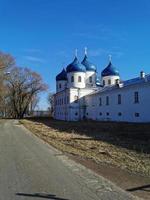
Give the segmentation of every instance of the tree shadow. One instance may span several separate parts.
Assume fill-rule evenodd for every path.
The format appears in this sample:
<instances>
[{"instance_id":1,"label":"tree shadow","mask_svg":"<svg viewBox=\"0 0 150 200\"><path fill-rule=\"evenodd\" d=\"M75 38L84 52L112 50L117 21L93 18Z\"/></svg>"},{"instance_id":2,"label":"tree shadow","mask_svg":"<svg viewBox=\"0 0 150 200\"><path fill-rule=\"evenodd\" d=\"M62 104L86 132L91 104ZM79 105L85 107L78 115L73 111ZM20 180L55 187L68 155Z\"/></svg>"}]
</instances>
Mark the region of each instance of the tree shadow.
<instances>
[{"instance_id":1,"label":"tree shadow","mask_svg":"<svg viewBox=\"0 0 150 200\"><path fill-rule=\"evenodd\" d=\"M150 192L150 185L143 185L145 186L141 186L128 189L125 191L133 192L138 190L147 191L145 192Z\"/></svg>"},{"instance_id":2,"label":"tree shadow","mask_svg":"<svg viewBox=\"0 0 150 200\"><path fill-rule=\"evenodd\" d=\"M39 193L27 194L29 193L16 193L17 196L28 197L41 198L45 199L58 200L70 200L65 198L60 198L55 195L51 194Z\"/></svg>"},{"instance_id":3,"label":"tree shadow","mask_svg":"<svg viewBox=\"0 0 150 200\"><path fill-rule=\"evenodd\" d=\"M95 140L107 142L114 145L133 150L135 151L149 154L150 152L150 123L136 123L114 122L110 122L92 121L88 120L88 121L79 121L74 122L70 121L65 121L55 120L51 118L30 118L30 120L38 124L38 123L42 123L53 129L60 132L66 132L70 134L72 133L81 135L82 136L87 136L87 138L82 137L80 138L78 137L75 139L80 140Z\"/></svg>"}]
</instances>

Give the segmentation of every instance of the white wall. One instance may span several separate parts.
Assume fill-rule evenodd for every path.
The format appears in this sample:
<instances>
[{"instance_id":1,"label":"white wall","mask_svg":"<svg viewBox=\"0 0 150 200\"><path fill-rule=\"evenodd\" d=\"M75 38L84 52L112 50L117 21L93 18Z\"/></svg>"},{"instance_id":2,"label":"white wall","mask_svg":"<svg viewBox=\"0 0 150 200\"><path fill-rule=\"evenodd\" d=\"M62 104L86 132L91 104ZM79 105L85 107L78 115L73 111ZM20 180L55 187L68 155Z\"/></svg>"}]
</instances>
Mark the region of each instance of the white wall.
<instances>
[{"instance_id":1,"label":"white wall","mask_svg":"<svg viewBox=\"0 0 150 200\"><path fill-rule=\"evenodd\" d=\"M56 81L56 91L59 92L65 89L67 85L67 81L63 80L59 81ZM61 87L60 88L60 86L61 86Z\"/></svg>"},{"instance_id":2,"label":"white wall","mask_svg":"<svg viewBox=\"0 0 150 200\"><path fill-rule=\"evenodd\" d=\"M150 89L150 85L148 82L147 84L137 85L120 88L105 92L89 96L86 97L87 107L86 113L88 113L87 118L95 120L104 120L117 121L138 122L150 122L150 97L149 93ZM139 92L139 103L134 103L134 92L137 92L135 91ZM121 94L122 100L121 104L118 104L118 94ZM106 96L109 96L109 105L106 105ZM103 99L102 100L102 106L99 106L99 98ZM139 113L139 117L135 117L135 113ZM120 116L117 114L119 113L123 114ZM99 114L102 113L102 115ZM109 115L106 114L109 113Z\"/></svg>"},{"instance_id":3,"label":"white wall","mask_svg":"<svg viewBox=\"0 0 150 200\"><path fill-rule=\"evenodd\" d=\"M85 79L86 83L86 86L89 87L95 86L96 78L96 73L93 71L86 71L86 81ZM92 84L89 79L91 76L92 78Z\"/></svg>"},{"instance_id":4,"label":"white wall","mask_svg":"<svg viewBox=\"0 0 150 200\"><path fill-rule=\"evenodd\" d=\"M85 72L69 72L71 73L67 73L67 77L68 81L67 86L69 88L73 87L80 88L85 88ZM81 76L81 82L78 82L78 77ZM71 82L71 78L73 75L74 79L74 82Z\"/></svg>"},{"instance_id":5,"label":"white wall","mask_svg":"<svg viewBox=\"0 0 150 200\"><path fill-rule=\"evenodd\" d=\"M85 89L71 88L69 89L65 89L65 90L55 94L55 108L54 117L55 119L71 121L75 121L83 119L84 113L83 104L84 106L84 99L83 97L88 94L92 93L95 90L91 88L89 89ZM68 102L67 100L68 97ZM75 101L76 100L78 101Z\"/></svg>"},{"instance_id":6,"label":"white wall","mask_svg":"<svg viewBox=\"0 0 150 200\"><path fill-rule=\"evenodd\" d=\"M108 84L108 80L111 80L111 85L115 85L116 84L116 80L119 79L120 81L120 77L118 76L104 76L106 77L102 77L101 82L102 86L103 84L103 79L105 82L105 86L111 86Z\"/></svg>"},{"instance_id":7,"label":"white wall","mask_svg":"<svg viewBox=\"0 0 150 200\"><path fill-rule=\"evenodd\" d=\"M60 92L55 94L54 101L55 101L54 106L54 117L55 119L64 120L68 120L69 116L69 106L70 98L70 94L68 89L66 89Z\"/></svg>"}]
</instances>

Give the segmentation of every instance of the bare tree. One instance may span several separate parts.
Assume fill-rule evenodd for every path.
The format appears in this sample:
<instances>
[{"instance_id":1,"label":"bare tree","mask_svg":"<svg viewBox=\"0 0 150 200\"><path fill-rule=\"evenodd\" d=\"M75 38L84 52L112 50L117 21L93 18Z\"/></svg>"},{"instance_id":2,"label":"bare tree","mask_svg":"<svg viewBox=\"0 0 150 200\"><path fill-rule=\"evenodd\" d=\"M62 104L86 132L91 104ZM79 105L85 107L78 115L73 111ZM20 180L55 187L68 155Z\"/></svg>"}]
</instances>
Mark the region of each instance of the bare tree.
<instances>
[{"instance_id":1,"label":"bare tree","mask_svg":"<svg viewBox=\"0 0 150 200\"><path fill-rule=\"evenodd\" d=\"M6 88L4 84L4 82L6 74L6 69L8 69L13 66L15 65L15 61L13 57L9 54L8 54L1 52L0 53L0 116L4 116L5 110L5 102Z\"/></svg>"},{"instance_id":2,"label":"bare tree","mask_svg":"<svg viewBox=\"0 0 150 200\"><path fill-rule=\"evenodd\" d=\"M51 92L48 94L48 98L47 98L49 106L50 114L53 115L54 109L54 94L55 93Z\"/></svg>"},{"instance_id":3,"label":"bare tree","mask_svg":"<svg viewBox=\"0 0 150 200\"><path fill-rule=\"evenodd\" d=\"M29 109L29 107L33 100L38 94L39 93L46 90L47 89L47 85L43 83L43 81L40 75L35 72L34 72L29 69L25 68L21 68L15 67L10 71L10 75L7 78L7 83L6 83L8 91L6 99L6 103L8 106L8 111L14 119L15 118L23 118L26 113Z\"/></svg>"}]
</instances>

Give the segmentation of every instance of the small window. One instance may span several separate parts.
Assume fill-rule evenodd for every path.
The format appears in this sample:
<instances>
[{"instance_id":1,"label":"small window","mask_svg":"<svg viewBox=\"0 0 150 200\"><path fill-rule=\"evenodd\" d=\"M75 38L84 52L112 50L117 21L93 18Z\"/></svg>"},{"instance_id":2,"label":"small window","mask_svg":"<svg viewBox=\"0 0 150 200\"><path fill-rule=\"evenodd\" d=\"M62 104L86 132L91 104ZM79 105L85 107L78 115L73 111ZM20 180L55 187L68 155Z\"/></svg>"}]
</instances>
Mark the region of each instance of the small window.
<instances>
[{"instance_id":1,"label":"small window","mask_svg":"<svg viewBox=\"0 0 150 200\"><path fill-rule=\"evenodd\" d=\"M118 116L122 116L122 113L120 112L119 111Z\"/></svg>"},{"instance_id":2,"label":"small window","mask_svg":"<svg viewBox=\"0 0 150 200\"><path fill-rule=\"evenodd\" d=\"M116 85L119 84L119 79L116 79L115 81Z\"/></svg>"},{"instance_id":3,"label":"small window","mask_svg":"<svg viewBox=\"0 0 150 200\"><path fill-rule=\"evenodd\" d=\"M139 93L138 92L134 92L134 103L139 103Z\"/></svg>"},{"instance_id":4,"label":"small window","mask_svg":"<svg viewBox=\"0 0 150 200\"><path fill-rule=\"evenodd\" d=\"M135 117L139 117L141 115L139 113L135 113Z\"/></svg>"},{"instance_id":5,"label":"small window","mask_svg":"<svg viewBox=\"0 0 150 200\"><path fill-rule=\"evenodd\" d=\"M77 117L78 113L78 112L76 112L75 114Z\"/></svg>"},{"instance_id":6,"label":"small window","mask_svg":"<svg viewBox=\"0 0 150 200\"><path fill-rule=\"evenodd\" d=\"M109 98L110 97L106 96L106 105L109 105Z\"/></svg>"},{"instance_id":7,"label":"small window","mask_svg":"<svg viewBox=\"0 0 150 200\"><path fill-rule=\"evenodd\" d=\"M109 112L107 112L106 115L109 116Z\"/></svg>"},{"instance_id":8,"label":"small window","mask_svg":"<svg viewBox=\"0 0 150 200\"><path fill-rule=\"evenodd\" d=\"M88 113L85 114L88 115Z\"/></svg>"},{"instance_id":9,"label":"small window","mask_svg":"<svg viewBox=\"0 0 150 200\"><path fill-rule=\"evenodd\" d=\"M92 83L92 76L89 77L89 82Z\"/></svg>"},{"instance_id":10,"label":"small window","mask_svg":"<svg viewBox=\"0 0 150 200\"><path fill-rule=\"evenodd\" d=\"M74 76L71 76L71 82L74 82Z\"/></svg>"},{"instance_id":11,"label":"small window","mask_svg":"<svg viewBox=\"0 0 150 200\"><path fill-rule=\"evenodd\" d=\"M59 84L59 88L61 89L61 84Z\"/></svg>"},{"instance_id":12,"label":"small window","mask_svg":"<svg viewBox=\"0 0 150 200\"><path fill-rule=\"evenodd\" d=\"M109 78L108 82L108 85L111 85L111 80Z\"/></svg>"},{"instance_id":13,"label":"small window","mask_svg":"<svg viewBox=\"0 0 150 200\"><path fill-rule=\"evenodd\" d=\"M102 106L102 98L100 96L99 101L99 106Z\"/></svg>"},{"instance_id":14,"label":"small window","mask_svg":"<svg viewBox=\"0 0 150 200\"><path fill-rule=\"evenodd\" d=\"M121 104L121 94L118 94L118 104Z\"/></svg>"},{"instance_id":15,"label":"small window","mask_svg":"<svg viewBox=\"0 0 150 200\"><path fill-rule=\"evenodd\" d=\"M103 80L103 86L105 86L105 80Z\"/></svg>"},{"instance_id":16,"label":"small window","mask_svg":"<svg viewBox=\"0 0 150 200\"><path fill-rule=\"evenodd\" d=\"M99 115L102 116L102 112L100 112Z\"/></svg>"},{"instance_id":17,"label":"small window","mask_svg":"<svg viewBox=\"0 0 150 200\"><path fill-rule=\"evenodd\" d=\"M81 76L78 76L78 82L81 82L82 78L81 80Z\"/></svg>"}]
</instances>

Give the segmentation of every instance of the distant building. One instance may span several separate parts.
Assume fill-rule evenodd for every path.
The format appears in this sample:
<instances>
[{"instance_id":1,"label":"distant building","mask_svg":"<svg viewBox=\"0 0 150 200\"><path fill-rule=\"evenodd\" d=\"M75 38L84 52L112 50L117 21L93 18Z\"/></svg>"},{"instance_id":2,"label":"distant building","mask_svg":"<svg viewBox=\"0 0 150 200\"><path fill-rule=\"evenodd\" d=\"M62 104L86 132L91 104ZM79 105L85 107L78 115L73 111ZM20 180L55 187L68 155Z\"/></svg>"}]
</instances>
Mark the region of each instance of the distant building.
<instances>
[{"instance_id":1,"label":"distant building","mask_svg":"<svg viewBox=\"0 0 150 200\"><path fill-rule=\"evenodd\" d=\"M29 116L32 117L49 117L50 115L50 111L36 110L38 111L33 111L31 115Z\"/></svg>"},{"instance_id":2,"label":"distant building","mask_svg":"<svg viewBox=\"0 0 150 200\"><path fill-rule=\"evenodd\" d=\"M96 66L89 61L85 51L85 56L81 64L78 59L76 55L73 62L64 69L56 76L56 93L54 96L54 118L59 120L76 121L86 119L105 121L113 121L136 122L150 122L150 74L147 75L143 72L140 73L139 77L129 80L125 81L121 81L119 73L116 68L112 64L110 57L109 62L105 69L101 73L101 78L99 79L97 75L97 70Z\"/></svg>"}]
</instances>

